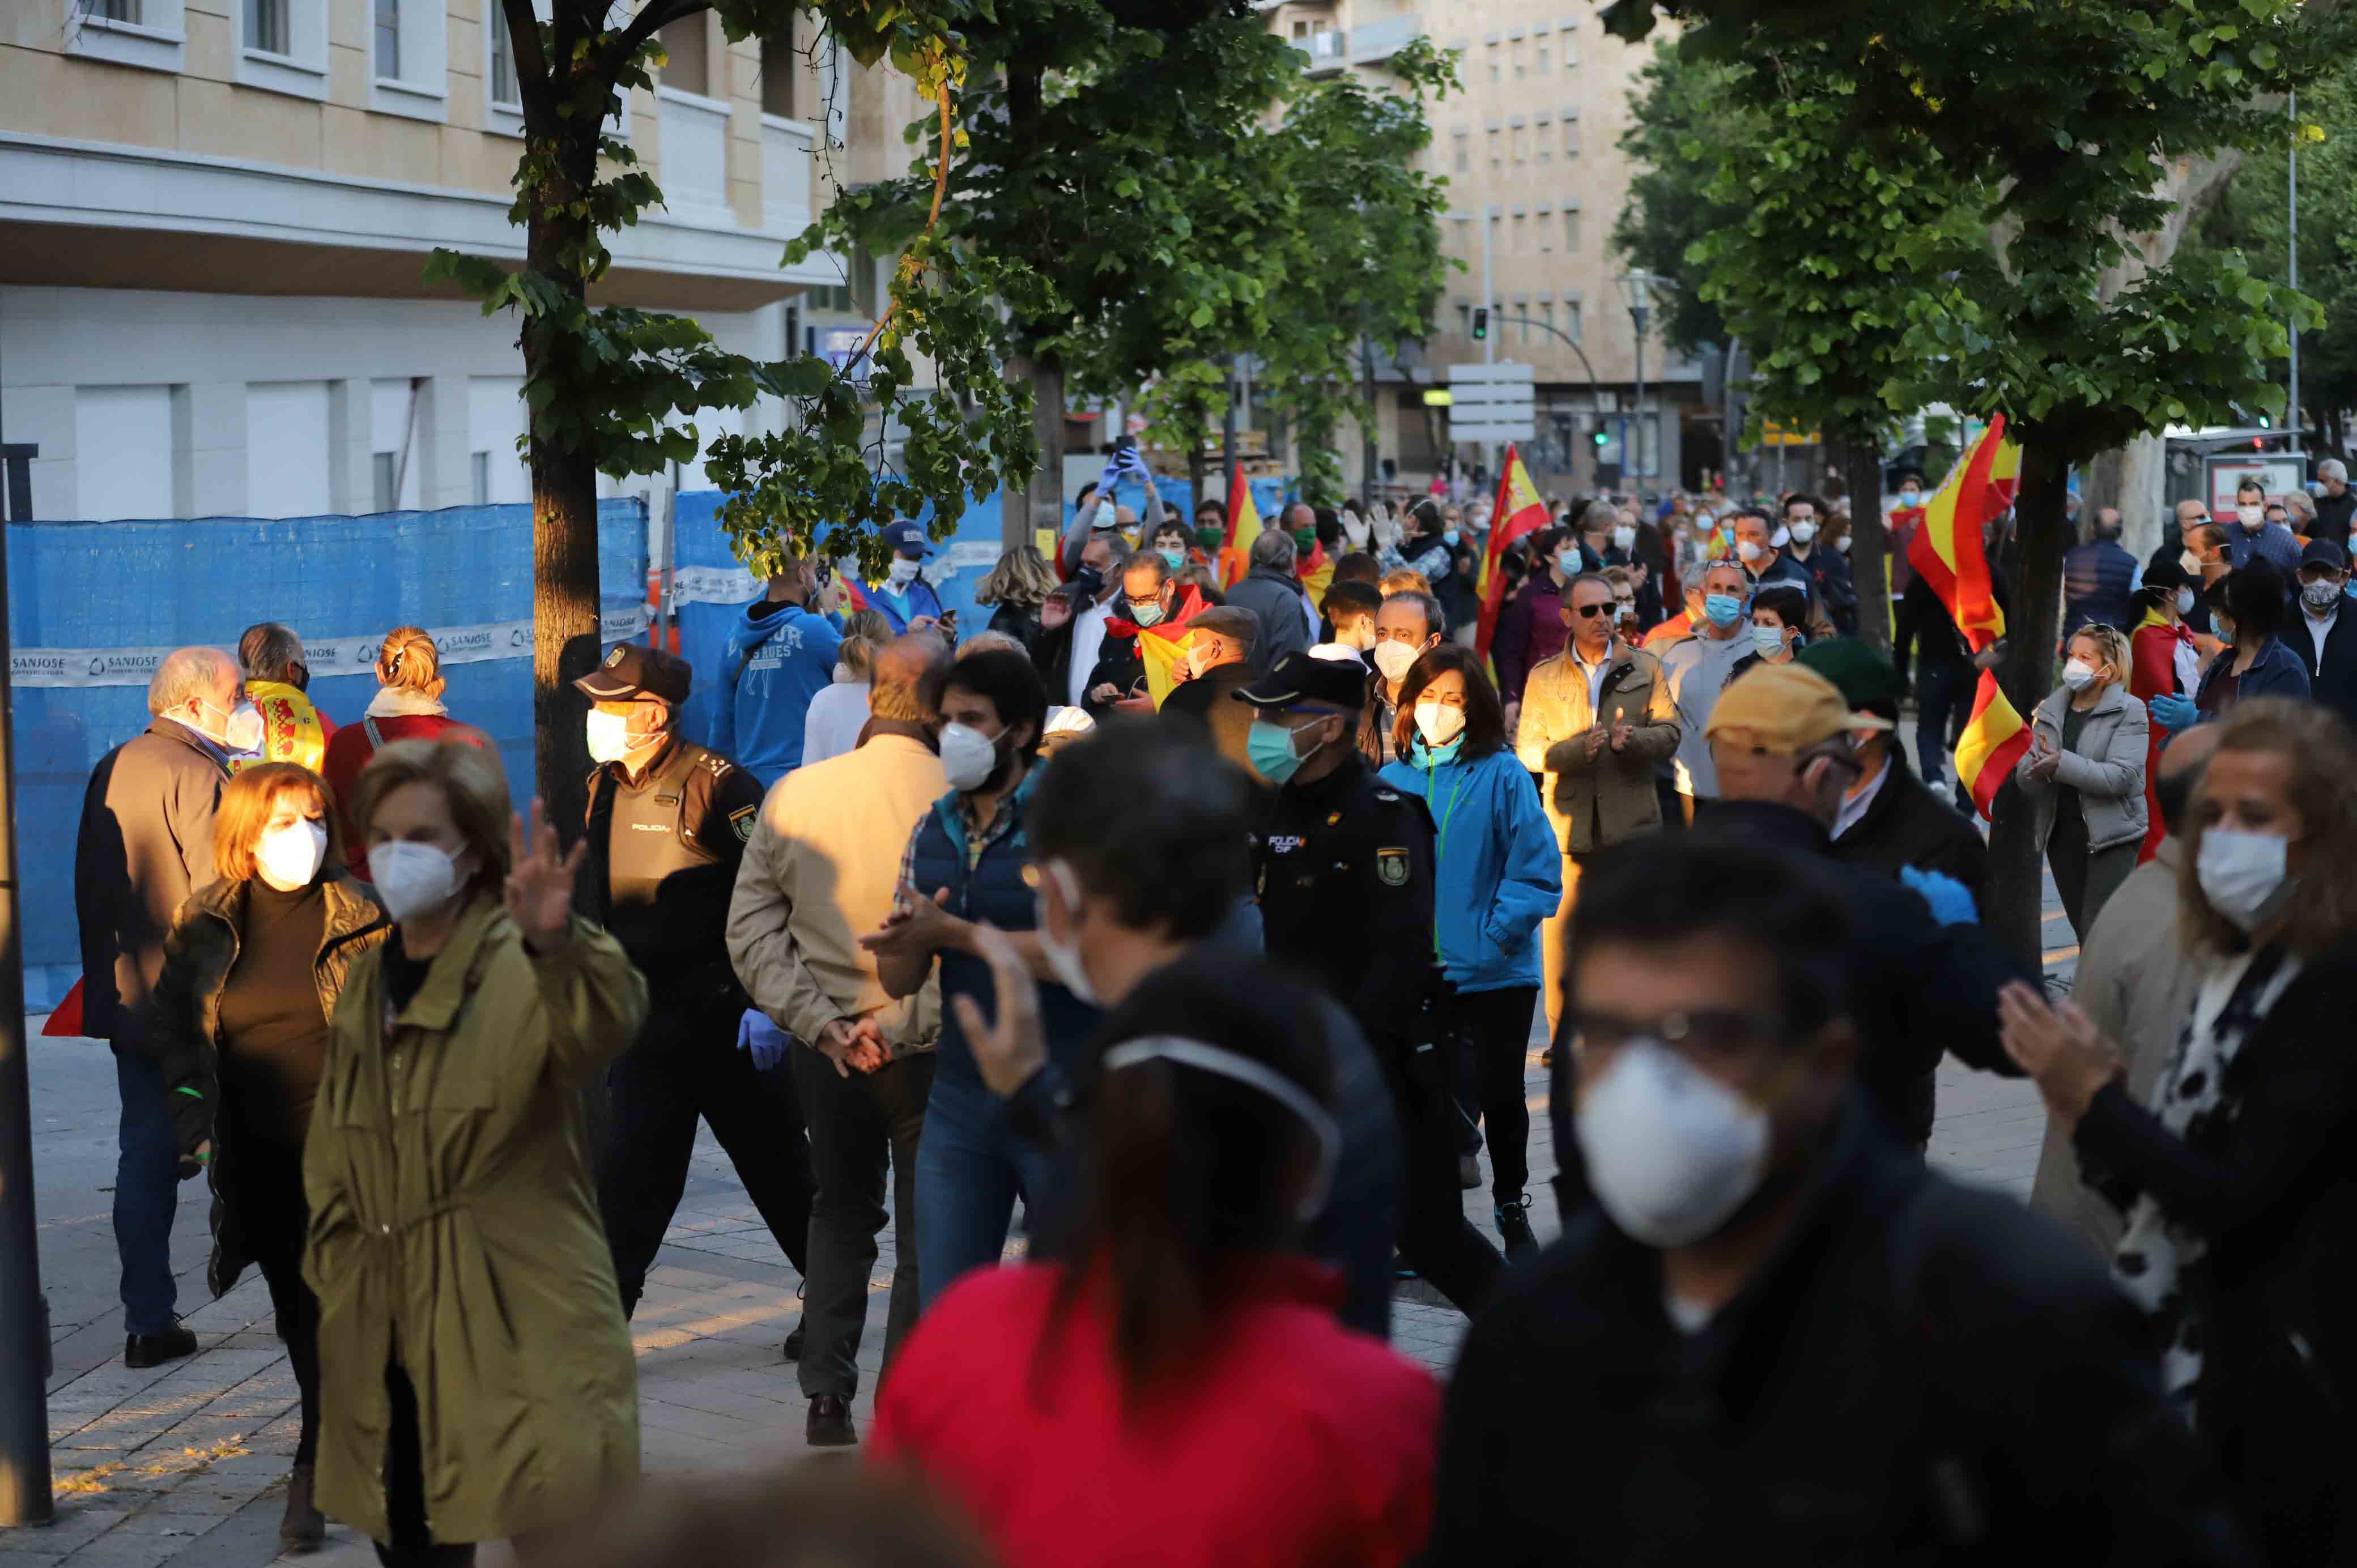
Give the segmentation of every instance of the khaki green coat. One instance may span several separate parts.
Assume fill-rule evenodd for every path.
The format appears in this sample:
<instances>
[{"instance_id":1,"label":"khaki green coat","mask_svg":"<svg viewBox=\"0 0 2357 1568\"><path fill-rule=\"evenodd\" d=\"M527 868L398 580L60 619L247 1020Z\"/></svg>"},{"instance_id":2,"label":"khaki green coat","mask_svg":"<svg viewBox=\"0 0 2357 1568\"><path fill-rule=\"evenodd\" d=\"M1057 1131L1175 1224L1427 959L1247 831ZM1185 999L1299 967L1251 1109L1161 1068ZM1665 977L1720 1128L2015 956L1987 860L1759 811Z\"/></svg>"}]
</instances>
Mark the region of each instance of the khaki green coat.
<instances>
[{"instance_id":1,"label":"khaki green coat","mask_svg":"<svg viewBox=\"0 0 2357 1568\"><path fill-rule=\"evenodd\" d=\"M437 1543L501 1539L576 1516L591 1501L639 1477L635 1363L597 1206L582 1091L633 1041L648 1009L645 983L611 938L577 920L565 949L533 956L494 895L471 905L407 1008L388 1021L381 947L357 958L338 1004L303 1165L312 1218L303 1272L319 1301L320 1430L315 1487L319 1509L380 1541L389 1538L382 1479L389 1421L384 1370L397 1359L417 1393L425 1513Z\"/></svg>"}]
</instances>

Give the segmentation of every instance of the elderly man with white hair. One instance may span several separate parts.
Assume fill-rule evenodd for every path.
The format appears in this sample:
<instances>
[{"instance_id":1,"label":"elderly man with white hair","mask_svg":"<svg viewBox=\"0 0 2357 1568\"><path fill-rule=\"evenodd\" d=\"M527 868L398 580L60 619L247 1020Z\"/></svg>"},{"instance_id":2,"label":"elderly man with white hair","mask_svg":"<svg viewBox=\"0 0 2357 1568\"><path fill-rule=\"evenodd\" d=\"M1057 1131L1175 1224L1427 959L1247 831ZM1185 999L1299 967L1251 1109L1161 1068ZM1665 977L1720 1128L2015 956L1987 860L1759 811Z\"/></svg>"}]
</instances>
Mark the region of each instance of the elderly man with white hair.
<instances>
[{"instance_id":1,"label":"elderly man with white hair","mask_svg":"<svg viewBox=\"0 0 2357 1568\"><path fill-rule=\"evenodd\" d=\"M2357 514L2357 493L2352 493L2346 464L2339 458L2326 458L2317 465L2317 474L2323 492L2315 499L2316 530L2309 537L2328 539L2347 548L2352 523L2352 514Z\"/></svg>"},{"instance_id":2,"label":"elderly man with white hair","mask_svg":"<svg viewBox=\"0 0 2357 1568\"><path fill-rule=\"evenodd\" d=\"M169 1245L178 1187L178 1146L164 1079L145 1047L146 1002L163 965L165 940L179 906L193 891L215 879L211 823L231 759L259 748L263 722L244 698L239 665L220 649L195 647L175 650L161 660L149 684L150 726L102 758L87 788L76 846L75 898L83 963L84 1033L113 1046L121 1101L118 1168L113 1207L126 1332L125 1361L136 1369L193 1353L197 1340L178 1320Z\"/></svg>"}]
</instances>

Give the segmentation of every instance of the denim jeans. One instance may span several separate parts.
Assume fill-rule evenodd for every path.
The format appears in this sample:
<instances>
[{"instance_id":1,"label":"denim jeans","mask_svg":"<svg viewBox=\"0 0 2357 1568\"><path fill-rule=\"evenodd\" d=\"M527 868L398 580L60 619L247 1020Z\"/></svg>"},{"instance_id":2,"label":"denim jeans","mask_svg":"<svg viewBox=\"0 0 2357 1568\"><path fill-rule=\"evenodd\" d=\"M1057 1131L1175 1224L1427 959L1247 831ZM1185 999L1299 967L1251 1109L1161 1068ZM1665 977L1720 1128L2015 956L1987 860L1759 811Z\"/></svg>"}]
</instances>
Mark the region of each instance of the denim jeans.
<instances>
[{"instance_id":1,"label":"denim jeans","mask_svg":"<svg viewBox=\"0 0 2357 1568\"><path fill-rule=\"evenodd\" d=\"M113 1220L121 1264L120 1290L128 1334L149 1335L168 1331L175 1326L176 1285L170 1261L170 1240L178 1200L178 1148L166 1085L159 1070L136 1042L124 1042L115 1052L121 1109Z\"/></svg>"},{"instance_id":2,"label":"denim jeans","mask_svg":"<svg viewBox=\"0 0 2357 1568\"><path fill-rule=\"evenodd\" d=\"M1015 1198L1020 1190L1035 1220L1058 1169L1054 1157L1008 1129L1006 1104L967 1069L938 1072L931 1085L916 1164L917 1205L924 1219L919 1234L920 1313L963 1273L997 1263L1005 1248Z\"/></svg>"}]
</instances>

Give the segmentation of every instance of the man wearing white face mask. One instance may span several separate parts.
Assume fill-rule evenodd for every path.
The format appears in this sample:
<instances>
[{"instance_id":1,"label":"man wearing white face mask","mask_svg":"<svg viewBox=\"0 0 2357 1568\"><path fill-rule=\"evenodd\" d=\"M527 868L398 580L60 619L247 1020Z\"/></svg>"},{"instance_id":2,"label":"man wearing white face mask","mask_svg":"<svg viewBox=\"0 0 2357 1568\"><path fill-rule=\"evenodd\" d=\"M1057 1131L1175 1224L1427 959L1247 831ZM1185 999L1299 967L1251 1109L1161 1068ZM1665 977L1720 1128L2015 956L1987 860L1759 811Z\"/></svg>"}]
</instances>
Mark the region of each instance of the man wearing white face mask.
<instances>
[{"instance_id":1,"label":"man wearing white face mask","mask_svg":"<svg viewBox=\"0 0 2357 1568\"><path fill-rule=\"evenodd\" d=\"M1250 610L1223 605L1200 613L1189 622L1188 675L1165 700L1157 714L1163 717L1189 721L1203 727L1219 754L1259 780L1249 761L1248 739L1252 718L1250 709L1228 699L1254 679L1250 654L1259 629L1258 618Z\"/></svg>"},{"instance_id":2,"label":"man wearing white face mask","mask_svg":"<svg viewBox=\"0 0 2357 1568\"><path fill-rule=\"evenodd\" d=\"M1445 617L1435 596L1407 589L1383 599L1374 615L1370 659L1375 671L1359 736L1361 748L1371 766L1381 768L1401 756L1396 741L1397 700L1405 673L1424 651L1440 642Z\"/></svg>"},{"instance_id":3,"label":"man wearing white face mask","mask_svg":"<svg viewBox=\"0 0 2357 1568\"><path fill-rule=\"evenodd\" d=\"M1795 494L1783 501L1783 523L1790 539L1785 560L1805 575L1813 609L1840 635L1855 635L1857 623L1857 597L1847 560L1840 551L1821 547L1821 535L1834 521L1824 503L1812 495Z\"/></svg>"},{"instance_id":4,"label":"man wearing white face mask","mask_svg":"<svg viewBox=\"0 0 2357 1568\"><path fill-rule=\"evenodd\" d=\"M1599 1201L1567 1215L1564 1241L1508 1279L1468 1337L1448 1391L1430 1562L1469 1563L2022 1560L2221 1564L2242 1561L2190 1431L2170 1416L2130 1307L2083 1247L2010 1197L1935 1175L1893 1140L1852 1081L1859 1044L1841 953L1854 912L1817 867L1756 837L1699 831L1603 858L1587 878L1566 1035L1577 1055L1575 1132Z\"/></svg>"},{"instance_id":5,"label":"man wearing white face mask","mask_svg":"<svg viewBox=\"0 0 2357 1568\"><path fill-rule=\"evenodd\" d=\"M2300 613L2290 618L2280 637L2283 643L2311 672L2310 697L2330 707L2357 727L2357 614L2347 613L2348 559L2341 545L2326 539L2313 540L2303 552L2298 580Z\"/></svg>"},{"instance_id":6,"label":"man wearing white face mask","mask_svg":"<svg viewBox=\"0 0 2357 1568\"><path fill-rule=\"evenodd\" d=\"M212 822L231 756L252 753L262 742L260 716L242 699L238 666L219 649L191 646L162 659L147 690L151 725L99 761L86 791L75 849L75 899L83 967L83 1029L114 1047L122 1106L113 1214L130 1364L140 1368L194 1352L196 1338L178 1323L169 1245L177 1181L172 1122L165 1089L145 1048L150 993L164 964L166 935L188 894L215 879Z\"/></svg>"},{"instance_id":7,"label":"man wearing white face mask","mask_svg":"<svg viewBox=\"0 0 2357 1568\"><path fill-rule=\"evenodd\" d=\"M2300 543L2284 523L2266 521L2266 491L2263 483L2255 478L2246 478L2238 483L2233 524L2226 529L2228 557L2231 566L2239 569L2255 557L2267 560L2288 580L2296 576L2300 562Z\"/></svg>"},{"instance_id":8,"label":"man wearing white face mask","mask_svg":"<svg viewBox=\"0 0 2357 1568\"><path fill-rule=\"evenodd\" d=\"M906 519L894 521L880 532L883 542L892 553L884 584L869 585L869 603L885 615L895 634L932 625L940 626L953 638L955 630L955 615L945 612L934 586L922 575L922 562L936 553L922 524Z\"/></svg>"},{"instance_id":9,"label":"man wearing white face mask","mask_svg":"<svg viewBox=\"0 0 2357 1568\"><path fill-rule=\"evenodd\" d=\"M631 642L616 648L597 670L574 682L594 703L586 720L590 756L599 764L586 784L586 856L576 881L584 913L612 934L647 981L652 1005L637 1042L607 1072L612 1119L598 1163L599 1203L625 1316L630 1316L684 1189L698 1120L708 1122L782 1252L803 1273L811 1196L798 1110L781 1076L760 1071L746 1034L759 1024L732 969L725 938L733 889L764 793L756 779L724 757L679 736L676 719L692 691L693 669L681 658Z\"/></svg>"}]
</instances>

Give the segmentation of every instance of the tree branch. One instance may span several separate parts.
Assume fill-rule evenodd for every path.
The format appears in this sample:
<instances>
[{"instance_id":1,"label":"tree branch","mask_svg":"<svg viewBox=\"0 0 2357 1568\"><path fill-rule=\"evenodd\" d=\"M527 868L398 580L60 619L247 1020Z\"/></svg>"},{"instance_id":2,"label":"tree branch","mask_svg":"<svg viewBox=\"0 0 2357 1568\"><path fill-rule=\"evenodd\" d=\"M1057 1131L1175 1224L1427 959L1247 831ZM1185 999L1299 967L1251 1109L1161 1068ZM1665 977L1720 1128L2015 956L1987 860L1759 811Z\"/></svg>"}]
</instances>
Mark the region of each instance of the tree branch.
<instances>
[{"instance_id":1,"label":"tree branch","mask_svg":"<svg viewBox=\"0 0 2357 1568\"><path fill-rule=\"evenodd\" d=\"M937 96L940 124L941 150L937 165L935 188L923 237L929 237L936 227L944 199L950 159L953 145L949 77L945 66ZM890 300L849 364L856 366L877 338L897 307L898 301L896 296Z\"/></svg>"},{"instance_id":2,"label":"tree branch","mask_svg":"<svg viewBox=\"0 0 2357 1568\"><path fill-rule=\"evenodd\" d=\"M643 43L662 27L711 8L710 0L650 0L599 58L599 69L608 79L633 57Z\"/></svg>"},{"instance_id":3,"label":"tree branch","mask_svg":"<svg viewBox=\"0 0 2357 1568\"><path fill-rule=\"evenodd\" d=\"M545 113L553 97L548 59L544 53L531 0L497 0L508 25L511 56L516 70L519 95L528 113Z\"/></svg>"}]
</instances>

